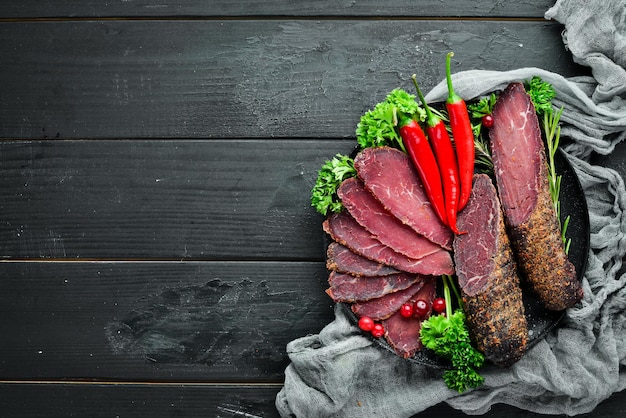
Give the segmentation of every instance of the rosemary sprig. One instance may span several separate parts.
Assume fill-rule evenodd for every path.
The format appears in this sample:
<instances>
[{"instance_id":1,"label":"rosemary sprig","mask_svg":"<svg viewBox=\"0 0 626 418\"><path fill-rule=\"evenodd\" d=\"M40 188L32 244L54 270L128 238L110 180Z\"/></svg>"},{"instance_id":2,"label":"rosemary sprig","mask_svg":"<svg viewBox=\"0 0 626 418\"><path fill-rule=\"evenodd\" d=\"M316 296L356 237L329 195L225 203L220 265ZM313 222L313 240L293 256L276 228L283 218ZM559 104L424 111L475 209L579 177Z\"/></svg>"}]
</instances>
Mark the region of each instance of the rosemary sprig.
<instances>
[{"instance_id":1,"label":"rosemary sprig","mask_svg":"<svg viewBox=\"0 0 626 418\"><path fill-rule=\"evenodd\" d=\"M548 150L549 186L550 193L558 219L561 217L561 207L559 198L562 176L556 174L555 157L559 145L560 139L561 127L559 123L563 108L555 112L551 110L543 112L543 126ZM567 216L563 222L561 228L561 238L565 246L566 255L569 251L571 243L571 238L566 238L566 231L569 224L570 216Z\"/></svg>"},{"instance_id":2,"label":"rosemary sprig","mask_svg":"<svg viewBox=\"0 0 626 418\"><path fill-rule=\"evenodd\" d=\"M549 177L550 193L558 219L560 220L561 209L559 200L561 181L561 176L557 175L555 164L555 156L559 145L561 130L559 122L562 114L563 108L556 111L553 110L552 99L556 96L556 92L553 86L549 83L544 81L538 76L533 76L526 84L526 89L532 101L538 116L543 119L543 127L548 153ZM561 238L564 244L566 255L568 252L572 240L566 238L566 233L570 218L568 216L563 222L561 226Z\"/></svg>"},{"instance_id":3,"label":"rosemary sprig","mask_svg":"<svg viewBox=\"0 0 626 418\"><path fill-rule=\"evenodd\" d=\"M497 99L496 93L491 93L490 95L482 98L477 102L468 104L468 110L470 114L475 141L474 142L475 148L476 168L481 172L489 174L493 172L493 163L487 135L482 125L482 118L487 115L491 114Z\"/></svg>"}]
</instances>

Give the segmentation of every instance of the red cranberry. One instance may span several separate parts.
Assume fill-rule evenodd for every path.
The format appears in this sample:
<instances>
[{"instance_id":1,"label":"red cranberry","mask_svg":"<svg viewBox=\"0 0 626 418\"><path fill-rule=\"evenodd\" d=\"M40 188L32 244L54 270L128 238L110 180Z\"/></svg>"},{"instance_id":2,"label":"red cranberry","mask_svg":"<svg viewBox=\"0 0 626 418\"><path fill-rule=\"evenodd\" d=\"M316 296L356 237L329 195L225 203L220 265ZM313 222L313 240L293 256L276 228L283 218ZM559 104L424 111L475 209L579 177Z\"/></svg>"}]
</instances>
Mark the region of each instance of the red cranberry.
<instances>
[{"instance_id":1,"label":"red cranberry","mask_svg":"<svg viewBox=\"0 0 626 418\"><path fill-rule=\"evenodd\" d=\"M446 303L444 298L436 298L433 302L433 310L438 313L443 313L446 309Z\"/></svg>"},{"instance_id":2,"label":"red cranberry","mask_svg":"<svg viewBox=\"0 0 626 418\"><path fill-rule=\"evenodd\" d=\"M400 309L400 313L403 317L408 318L414 315L414 308L413 304L409 303L406 303L402 305Z\"/></svg>"},{"instance_id":3,"label":"red cranberry","mask_svg":"<svg viewBox=\"0 0 626 418\"><path fill-rule=\"evenodd\" d=\"M371 331L372 335L376 338L379 338L383 336L385 331L383 325L379 323L375 323Z\"/></svg>"},{"instance_id":4,"label":"red cranberry","mask_svg":"<svg viewBox=\"0 0 626 418\"><path fill-rule=\"evenodd\" d=\"M368 332L372 330L374 325L374 321L369 317L368 316L364 316L359 319L358 325L361 330Z\"/></svg>"},{"instance_id":5,"label":"red cranberry","mask_svg":"<svg viewBox=\"0 0 626 418\"><path fill-rule=\"evenodd\" d=\"M430 308L427 301L426 301L422 299L418 299L414 304L414 313L417 317L421 318L425 318L428 314L430 310Z\"/></svg>"}]
</instances>

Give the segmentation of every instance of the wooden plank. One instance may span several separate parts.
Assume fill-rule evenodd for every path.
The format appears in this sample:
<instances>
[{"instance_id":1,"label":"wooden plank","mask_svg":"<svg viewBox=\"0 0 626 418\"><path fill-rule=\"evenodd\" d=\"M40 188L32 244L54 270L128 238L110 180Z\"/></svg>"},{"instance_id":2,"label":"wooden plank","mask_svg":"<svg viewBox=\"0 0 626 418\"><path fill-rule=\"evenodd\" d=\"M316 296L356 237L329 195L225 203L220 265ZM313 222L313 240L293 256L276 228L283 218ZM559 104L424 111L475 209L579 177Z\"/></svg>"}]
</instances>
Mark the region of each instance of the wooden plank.
<instances>
[{"instance_id":1,"label":"wooden plank","mask_svg":"<svg viewBox=\"0 0 626 418\"><path fill-rule=\"evenodd\" d=\"M0 407L4 418L48 418L52 416L71 416L96 418L125 417L139 417L164 418L184 416L186 418L205 417L228 418L266 418L279 417L273 401L281 387L273 385L244 385L238 386L220 385L176 384L131 384L127 383L105 384L51 383L39 384L24 382L26 383L0 383ZM626 409L623 403L624 393L618 393L602 403L591 413L577 415L581 418L612 418L624 416ZM530 413L508 405L496 404L482 417L495 418L506 416L512 418L521 418L547 416ZM429 417L450 418L460 418L468 416L442 403L413 416L413 418Z\"/></svg>"},{"instance_id":2,"label":"wooden plank","mask_svg":"<svg viewBox=\"0 0 626 418\"><path fill-rule=\"evenodd\" d=\"M355 141L276 140L272 141L242 140L202 141L163 140L102 141L0 141L0 255L7 259L38 258L248 260L323 260L322 217L310 207L309 195L319 168L323 162L338 153L350 153ZM598 161L625 174L624 158L626 146L618 146L613 154Z\"/></svg>"},{"instance_id":3,"label":"wooden plank","mask_svg":"<svg viewBox=\"0 0 626 418\"><path fill-rule=\"evenodd\" d=\"M237 382L281 382L288 362L285 345L293 339L318 332L333 319L333 302L324 292L327 286L327 274L324 263L252 262L177 262L156 263L152 262L0 262L0 358L0 380L96 379L101 380Z\"/></svg>"},{"instance_id":4,"label":"wooden plank","mask_svg":"<svg viewBox=\"0 0 626 418\"><path fill-rule=\"evenodd\" d=\"M229 385L149 384L120 384L24 383L0 383L0 408L4 418L18 418L80 417L101 418L122 417L148 417L155 418L178 417L193 418L198 417L233 418L237 417L260 418L279 417L273 402L280 387L275 385L251 385L233 386Z\"/></svg>"},{"instance_id":5,"label":"wooden plank","mask_svg":"<svg viewBox=\"0 0 626 418\"><path fill-rule=\"evenodd\" d=\"M478 16L495 17L525 17L542 18L544 14L554 3L550 0L529 0L522 3L506 2L495 2L483 0L468 2L425 0L418 1L400 0L382 4L378 1L370 0L357 0L348 2L326 1L305 2L281 0L267 1L261 0L233 1L206 1L196 0L163 2L155 5L153 1L137 0L130 2L120 2L104 3L93 0L80 0L57 2L53 4L39 2L35 0L22 0L18 2L1 2L0 7L0 15L4 18L30 18L51 17L56 18L79 17L245 17L299 16L317 18L326 16L353 17L423 17L440 16L457 17L461 16L474 17Z\"/></svg>"},{"instance_id":6,"label":"wooden plank","mask_svg":"<svg viewBox=\"0 0 626 418\"><path fill-rule=\"evenodd\" d=\"M0 143L0 253L3 258L180 259L213 260L322 260L323 254L322 218L310 205L310 192L321 164L338 152L349 153L355 145L355 141L306 141L274 140L192 141L170 140L104 141L5 141Z\"/></svg>"},{"instance_id":7,"label":"wooden plank","mask_svg":"<svg viewBox=\"0 0 626 418\"><path fill-rule=\"evenodd\" d=\"M0 94L0 138L339 138L352 137L360 115L396 87L413 88L409 76L417 72L423 89L427 90L444 78L445 54L450 50L457 51L452 71L472 69L507 70L526 66L539 67L569 76L585 72L573 63L561 40L561 26L552 22L520 21L303 20L187 20L0 22L0 54L3 58L0 74L3 84Z\"/></svg>"}]
</instances>

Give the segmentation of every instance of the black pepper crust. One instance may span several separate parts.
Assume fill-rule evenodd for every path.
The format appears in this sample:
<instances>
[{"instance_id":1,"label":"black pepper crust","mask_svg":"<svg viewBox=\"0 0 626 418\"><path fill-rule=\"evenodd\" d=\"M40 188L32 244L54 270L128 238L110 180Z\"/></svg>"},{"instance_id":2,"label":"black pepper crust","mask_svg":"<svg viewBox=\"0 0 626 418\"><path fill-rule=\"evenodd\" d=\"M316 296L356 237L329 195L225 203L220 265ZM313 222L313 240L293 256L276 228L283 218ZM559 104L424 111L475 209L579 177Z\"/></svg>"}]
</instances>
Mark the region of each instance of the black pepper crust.
<instances>
[{"instance_id":1,"label":"black pepper crust","mask_svg":"<svg viewBox=\"0 0 626 418\"><path fill-rule=\"evenodd\" d=\"M499 366L508 367L520 359L526 351L528 342L528 330L517 268L503 219L503 215L495 189L487 177L491 191L488 195L497 201L498 215L498 226L496 248L492 255L494 262L494 269L490 272L487 286L472 297L461 289L467 321L471 336L477 347L485 356L489 360ZM482 205L478 202L473 202L475 193L473 191L468 205ZM477 177L482 175L475 175L474 186L476 187ZM470 241L465 245L473 245ZM454 242L458 245L459 239Z\"/></svg>"},{"instance_id":2,"label":"black pepper crust","mask_svg":"<svg viewBox=\"0 0 626 418\"><path fill-rule=\"evenodd\" d=\"M569 260L566 254L561 236L561 227L549 191L548 170L545 153L541 151L540 160L541 168L540 173L541 181L538 193L537 205L526 222L514 227L509 227L509 231L519 267L528 283L546 309L558 311L573 307L583 296L583 290L574 266Z\"/></svg>"},{"instance_id":3,"label":"black pepper crust","mask_svg":"<svg viewBox=\"0 0 626 418\"><path fill-rule=\"evenodd\" d=\"M530 208L528 219L512 221L505 217L505 221L518 266L528 284L546 309L560 311L573 306L583 297L583 291L574 267L567 257L561 237L561 226L550 193L547 158L536 113L531 100L521 83L511 83L499 97L492 114L497 123L502 123L507 127L507 120L503 118L498 122L500 111L506 116L505 107L520 105L519 100L523 100L526 112L523 116L523 124L533 131L527 132L538 145L537 152L530 155L521 155L522 159L529 158L533 168L537 169L537 177L527 179L529 183L517 185L516 187L529 187L537 193L537 199ZM514 132L497 140L503 143L506 139L506 146L513 146L518 137ZM503 196L505 191L501 181L498 185L499 196ZM492 148L497 136L492 129L490 133ZM515 206L523 206L530 203L520 201L513 204ZM503 163L503 176L510 175ZM499 181L497 169L495 182ZM494 150L494 166L497 152ZM518 152L523 153L524 149L520 148Z\"/></svg>"}]
</instances>

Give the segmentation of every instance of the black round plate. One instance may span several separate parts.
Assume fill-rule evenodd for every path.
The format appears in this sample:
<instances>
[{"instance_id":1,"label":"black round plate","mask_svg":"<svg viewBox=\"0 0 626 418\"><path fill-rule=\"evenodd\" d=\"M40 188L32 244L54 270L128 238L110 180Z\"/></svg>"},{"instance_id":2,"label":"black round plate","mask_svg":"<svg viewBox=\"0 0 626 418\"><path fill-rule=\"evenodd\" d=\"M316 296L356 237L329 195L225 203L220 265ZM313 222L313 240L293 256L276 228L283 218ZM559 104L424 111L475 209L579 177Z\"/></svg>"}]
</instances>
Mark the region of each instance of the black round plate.
<instances>
[{"instance_id":1,"label":"black round plate","mask_svg":"<svg viewBox=\"0 0 626 418\"><path fill-rule=\"evenodd\" d=\"M560 193L561 215L562 224L568 215L570 219L566 233L566 237L571 239L568 257L575 267L578 279L581 280L586 270L590 241L590 228L587 203L582 187L574 169L569 162L564 152L560 148L555 157L555 162L557 173L562 176ZM522 280L521 284L526 317L529 331L529 348L545 337L547 333L557 325L564 315L564 311L556 312L545 309L534 294ZM423 349L407 360L434 367L447 367L447 363L428 349ZM352 320L357 323L358 319L351 309L349 304L339 303ZM385 348L394 353L392 348L383 337L379 338L370 337Z\"/></svg>"}]
</instances>

